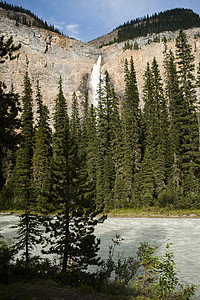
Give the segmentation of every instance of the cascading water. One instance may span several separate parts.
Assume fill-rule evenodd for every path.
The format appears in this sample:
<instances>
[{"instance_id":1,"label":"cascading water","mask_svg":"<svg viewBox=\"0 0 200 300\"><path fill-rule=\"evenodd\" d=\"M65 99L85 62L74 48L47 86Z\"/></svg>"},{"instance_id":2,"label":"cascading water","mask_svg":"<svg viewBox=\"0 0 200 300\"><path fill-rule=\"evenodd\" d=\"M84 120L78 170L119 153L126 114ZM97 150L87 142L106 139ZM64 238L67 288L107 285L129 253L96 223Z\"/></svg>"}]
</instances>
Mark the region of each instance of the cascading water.
<instances>
[{"instance_id":1,"label":"cascading water","mask_svg":"<svg viewBox=\"0 0 200 300\"><path fill-rule=\"evenodd\" d=\"M92 103L96 108L98 104L97 95L98 88L100 76L101 60L101 56L99 56L97 62L93 67L91 75L91 79L92 95Z\"/></svg>"}]
</instances>

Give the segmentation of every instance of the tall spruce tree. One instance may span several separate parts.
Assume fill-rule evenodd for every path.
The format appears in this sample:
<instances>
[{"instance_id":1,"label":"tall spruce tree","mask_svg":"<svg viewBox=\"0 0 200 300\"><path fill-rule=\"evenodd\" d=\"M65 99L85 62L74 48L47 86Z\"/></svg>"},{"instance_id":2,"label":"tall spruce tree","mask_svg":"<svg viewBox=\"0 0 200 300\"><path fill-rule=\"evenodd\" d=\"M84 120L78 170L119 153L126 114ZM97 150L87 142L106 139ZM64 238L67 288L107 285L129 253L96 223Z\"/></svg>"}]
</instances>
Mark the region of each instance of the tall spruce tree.
<instances>
[{"instance_id":1,"label":"tall spruce tree","mask_svg":"<svg viewBox=\"0 0 200 300\"><path fill-rule=\"evenodd\" d=\"M140 121L139 96L137 84L136 75L132 56L130 62L130 68L128 65L128 60L125 61L125 94L124 99L122 103L122 128L124 137L123 144L124 142L124 147L123 151L124 155L124 165L125 181L127 193L126 199L130 202L134 201L137 206L137 196L138 174L140 166L141 158L141 151L140 128L139 129Z\"/></svg>"},{"instance_id":2,"label":"tall spruce tree","mask_svg":"<svg viewBox=\"0 0 200 300\"><path fill-rule=\"evenodd\" d=\"M169 139L170 151L168 155L169 166L168 171L169 176L168 177L168 190L171 191L173 190L173 193L180 193L181 189L182 169L180 163L180 155L181 133L181 127L182 123L181 110L183 98L179 85L178 75L177 71L177 67L175 61L175 57L171 50L166 56L165 63L165 68L166 96L168 104L169 118ZM173 199L170 201L173 203Z\"/></svg>"},{"instance_id":3,"label":"tall spruce tree","mask_svg":"<svg viewBox=\"0 0 200 300\"><path fill-rule=\"evenodd\" d=\"M181 29L179 33L176 40L176 55L178 66L178 73L181 95L182 93L182 101L179 114L180 118L180 154L181 166L183 174L182 183L183 195L190 198L195 194L199 193L199 173L200 169L199 136L199 132L197 116L196 109L196 101L197 103L195 88L194 65L194 57L191 50L191 47L188 43L186 34Z\"/></svg>"},{"instance_id":4,"label":"tall spruce tree","mask_svg":"<svg viewBox=\"0 0 200 300\"><path fill-rule=\"evenodd\" d=\"M62 81L60 77L59 86L59 91L56 102L54 117L54 124L55 130L53 138L53 190L55 202L55 207L61 212L55 216L50 224L52 231L50 241L49 252L58 254L61 259L63 273L74 269L85 270L89 264L98 264L97 252L99 248L99 240L96 240L94 233L95 225L99 222L98 218L95 218L98 213L95 206L95 201L89 192L90 188L88 185L85 157L81 152L82 148L78 146L82 144L81 137L81 129L78 108L78 99L74 92L72 99L72 114L69 121L66 102L62 90Z\"/></svg>"},{"instance_id":5,"label":"tall spruce tree","mask_svg":"<svg viewBox=\"0 0 200 300\"><path fill-rule=\"evenodd\" d=\"M39 80L37 83L37 92L36 96L37 108L37 122L35 130L35 138L34 142L32 167L33 169L33 187L35 190L37 197L37 203L40 208L40 211L48 208L48 197L50 201L51 182L50 177L50 164L52 155L52 151L51 130L49 124L49 113L48 109L42 102L42 97L39 84Z\"/></svg>"},{"instance_id":6,"label":"tall spruce tree","mask_svg":"<svg viewBox=\"0 0 200 300\"><path fill-rule=\"evenodd\" d=\"M30 209L31 197L31 186L32 168L33 146L34 129L33 126L33 109L32 111L33 104L32 93L32 89L29 77L27 71L24 80L24 95L22 101L23 106L21 120L22 125L21 134L21 142L20 147L17 154L16 165L14 173L14 177L15 187L14 191L15 195L15 200L16 206L23 207L26 209Z\"/></svg>"},{"instance_id":7,"label":"tall spruce tree","mask_svg":"<svg viewBox=\"0 0 200 300\"><path fill-rule=\"evenodd\" d=\"M98 102L97 135L97 141L98 145L97 152L97 201L98 205L105 205L106 209L113 206L113 190L115 179L115 167L113 159L113 142L115 138L116 121L120 119L116 116L118 115L118 101L114 91L111 85L110 77L107 71L105 73L104 79L100 79L99 89L98 94Z\"/></svg>"},{"instance_id":8,"label":"tall spruce tree","mask_svg":"<svg viewBox=\"0 0 200 300\"><path fill-rule=\"evenodd\" d=\"M54 229L52 234L54 239L50 241L50 245L49 252L56 253L61 256L62 264L62 269L66 270L68 262L69 256L69 221L70 189L70 185L69 152L69 120L67 110L67 104L63 94L62 87L62 80L60 76L59 85L59 91L56 100L54 116L54 127L55 131L53 137L53 153L52 174L53 190L54 206L56 210L61 210L62 216L57 215L54 223L50 223L51 229Z\"/></svg>"},{"instance_id":9,"label":"tall spruce tree","mask_svg":"<svg viewBox=\"0 0 200 300\"><path fill-rule=\"evenodd\" d=\"M156 199L160 197L161 193L165 192L166 184L167 165L168 143L168 122L166 101L164 95L163 87L158 65L155 58L153 59L151 69L148 63L147 68L145 74L145 81L143 93L144 107L144 114L143 118L145 121L145 147L144 158L145 164L148 164L146 159L149 159L149 164L153 170L154 174L154 180L151 181L155 184L154 188L150 188L149 194ZM143 166L141 176L144 180L145 169ZM144 186L141 191L143 197L145 189L144 190ZM142 187L144 184L142 182ZM154 200L154 204L156 203Z\"/></svg>"},{"instance_id":10,"label":"tall spruce tree","mask_svg":"<svg viewBox=\"0 0 200 300\"><path fill-rule=\"evenodd\" d=\"M99 218L96 217L103 209L97 209L95 196L96 196L94 183L88 173L86 149L85 138L83 135L83 128L80 123L78 99L74 91L72 99L72 112L70 120L70 165L72 172L71 182L72 198L70 214L71 218L71 226L70 230L71 234L71 253L70 255L73 262L73 266L81 270L87 269L88 265L100 265L100 258L97 257L97 253L99 249L100 240L95 238L94 231L96 225L104 220L104 216ZM86 101L84 118L85 116L87 120L87 103Z\"/></svg>"},{"instance_id":11,"label":"tall spruce tree","mask_svg":"<svg viewBox=\"0 0 200 300\"><path fill-rule=\"evenodd\" d=\"M22 255L25 259L25 263L29 263L31 259L31 252L34 248L40 241L41 236L41 232L39 228L39 224L38 219L31 211L35 211L35 199L32 192L32 169L33 147L33 138L34 134L33 121L33 113L32 108L33 104L32 95L32 90L30 80L27 71L24 80L24 95L22 99L23 106L22 115L22 123L21 138L22 136L20 147L17 153L16 165L14 171L14 185L15 207L19 208L24 211L20 216L20 220L17 226L18 230L18 240L15 246L17 250L23 250Z\"/></svg>"}]
</instances>

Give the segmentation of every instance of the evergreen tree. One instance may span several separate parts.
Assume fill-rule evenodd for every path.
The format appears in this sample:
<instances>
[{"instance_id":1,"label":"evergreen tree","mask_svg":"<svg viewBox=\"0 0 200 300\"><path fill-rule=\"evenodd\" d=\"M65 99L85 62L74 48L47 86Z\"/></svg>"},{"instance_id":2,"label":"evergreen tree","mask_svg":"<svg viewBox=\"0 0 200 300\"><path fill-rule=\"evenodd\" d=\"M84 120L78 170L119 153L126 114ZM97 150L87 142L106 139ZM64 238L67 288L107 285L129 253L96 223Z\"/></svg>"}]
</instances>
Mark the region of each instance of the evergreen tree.
<instances>
[{"instance_id":1,"label":"evergreen tree","mask_svg":"<svg viewBox=\"0 0 200 300\"><path fill-rule=\"evenodd\" d=\"M59 92L57 96L56 101L54 117L54 127L55 131L53 137L53 166L52 173L53 189L54 205L55 209L60 209L63 215L57 217L55 221L52 225L54 237L57 244L51 241L50 252L56 253L61 255L62 261L62 266L63 270L66 270L68 260L69 256L69 205L70 201L69 180L69 138L69 120L67 112L67 106L66 101L63 94L62 87L62 80L60 77L59 84ZM59 232L59 235L56 233Z\"/></svg>"},{"instance_id":2,"label":"evergreen tree","mask_svg":"<svg viewBox=\"0 0 200 300\"><path fill-rule=\"evenodd\" d=\"M78 100L76 94L73 94L72 113L70 121L68 117L66 101L62 91L62 82L60 78L59 85L59 91L56 102L54 117L54 122L55 132L53 138L53 189L55 204L60 213L53 220L50 224L53 231L51 235L49 252L58 254L62 262L62 271L69 271L70 268L82 270L86 269L89 264L98 264L100 260L96 257L99 246L99 242L94 235L94 227L99 221L96 217L97 213L94 198L91 197L90 188L88 185L85 157L81 151L82 147L79 148L79 142L81 145L81 132L80 121L78 111Z\"/></svg>"},{"instance_id":3,"label":"evergreen tree","mask_svg":"<svg viewBox=\"0 0 200 300\"><path fill-rule=\"evenodd\" d=\"M32 168L33 146L33 138L34 134L33 123L33 113L32 108L33 104L32 95L32 90L30 80L27 72L24 79L24 95L22 99L23 107L21 121L22 125L21 136L21 143L17 155L16 165L14 173L14 177L15 189L14 187L15 199L16 205L29 209L30 208L31 194L31 186Z\"/></svg>"},{"instance_id":4,"label":"evergreen tree","mask_svg":"<svg viewBox=\"0 0 200 300\"><path fill-rule=\"evenodd\" d=\"M154 154L155 161L154 159L155 166L154 167L155 179L156 195L159 196L161 192L165 191L166 185L168 165L169 144L168 121L167 107L162 82L158 65L156 59L154 58L152 65L153 84L154 88L153 92L155 101L155 109L157 129L154 127L155 132L158 136L155 136L157 145Z\"/></svg>"},{"instance_id":5,"label":"evergreen tree","mask_svg":"<svg viewBox=\"0 0 200 300\"><path fill-rule=\"evenodd\" d=\"M83 159L84 157L87 168L88 175L88 179L93 187L93 192L96 196L96 168L97 152L96 154L97 146L97 136L96 138L97 130L96 111L92 103L90 107L89 108L88 97L88 93L86 90L85 97L83 104L83 112L82 133L82 137L81 142L82 140L81 149L82 153L82 157Z\"/></svg>"},{"instance_id":6,"label":"evergreen tree","mask_svg":"<svg viewBox=\"0 0 200 300\"><path fill-rule=\"evenodd\" d=\"M48 197L50 196L51 185L50 178L50 165L52 153L51 144L51 130L48 122L49 118L48 114L49 114L48 108L42 103L42 97L40 89L39 82L37 82L37 93L36 97L37 107L37 113L38 117L35 132L35 137L33 153L33 163L32 161L33 167L33 186L38 197L37 201L39 206L40 206L40 210L47 208Z\"/></svg>"},{"instance_id":7,"label":"evergreen tree","mask_svg":"<svg viewBox=\"0 0 200 300\"><path fill-rule=\"evenodd\" d=\"M178 79L177 68L175 62L175 58L171 50L167 55L165 62L166 87L166 96L168 104L169 118L169 139L170 151L168 154L168 159L170 162L170 166L168 173L169 173L168 180L168 186L170 190L180 191L181 187L182 170L180 164L180 155L181 133L181 128L182 120L181 113L182 101L183 101Z\"/></svg>"},{"instance_id":8,"label":"evergreen tree","mask_svg":"<svg viewBox=\"0 0 200 300\"><path fill-rule=\"evenodd\" d=\"M167 108L161 79L158 65L155 58L153 59L151 70L149 64L147 64L147 68L145 74L145 81L143 93L144 107L144 114L143 118L145 121L145 152L148 148L148 156L144 152L145 159L149 158L149 162L150 168L154 170L154 180L152 181L155 185L153 190L154 190L154 197L158 198L160 194L164 191L166 187L167 163L168 149L169 145L168 140L168 123ZM144 174L141 174L141 178L143 178ZM144 167L142 172L145 172Z\"/></svg>"},{"instance_id":9,"label":"evergreen tree","mask_svg":"<svg viewBox=\"0 0 200 300\"><path fill-rule=\"evenodd\" d=\"M182 103L180 109L180 146L181 166L183 174L182 185L184 195L190 195L190 196L194 193L198 193L199 189L199 166L200 162L199 145L199 132L197 116L195 108L197 99L196 99L194 71L194 57L191 52L191 47L188 43L186 35L181 29L179 33L176 40L176 54L178 65L178 73L180 86L180 90L182 95Z\"/></svg>"},{"instance_id":10,"label":"evergreen tree","mask_svg":"<svg viewBox=\"0 0 200 300\"><path fill-rule=\"evenodd\" d=\"M72 99L72 114L70 120L70 167L72 171L71 178L72 199L70 212L71 220L71 226L70 230L71 234L71 254L70 254L74 267L82 270L86 269L90 265L98 265L101 260L96 256L99 249L100 240L96 240L94 233L95 226L104 220L104 217L97 219L96 217L103 209L96 209L95 187L88 174L87 163L87 158L85 148L86 144L83 135L80 124L78 100L74 91ZM84 116L87 120L87 97L86 99Z\"/></svg>"},{"instance_id":11,"label":"evergreen tree","mask_svg":"<svg viewBox=\"0 0 200 300\"><path fill-rule=\"evenodd\" d=\"M32 175L33 142L34 131L33 126L33 113L32 108L33 104L32 95L32 90L30 80L27 72L24 79L24 95L22 99L23 106L22 115L22 126L21 135L22 137L20 147L17 153L17 157L16 164L14 171L14 193L16 206L24 211L24 213L20 215L20 220L17 226L19 235L18 240L15 246L17 250L24 250L21 255L25 257L25 262L29 264L31 257L31 251L40 241L41 236L41 232L39 228L39 224L38 219L31 211L35 210L34 196L33 196L31 183Z\"/></svg>"},{"instance_id":12,"label":"evergreen tree","mask_svg":"<svg viewBox=\"0 0 200 300\"><path fill-rule=\"evenodd\" d=\"M72 98L72 112L70 120L70 133L71 137L70 142L71 140L70 150L74 160L73 163L78 165L79 163L78 161L80 156L79 149L79 144L81 141L81 129L79 113L78 99L75 92L74 91Z\"/></svg>"},{"instance_id":13,"label":"evergreen tree","mask_svg":"<svg viewBox=\"0 0 200 300\"><path fill-rule=\"evenodd\" d=\"M98 143L97 156L97 201L98 205L105 205L107 209L113 205L112 201L113 197L113 190L115 179L115 167L113 159L113 142L115 139L116 129L118 125L115 123L119 121L118 112L118 101L110 82L110 77L107 71L105 73L104 81L100 80L98 95L99 96L98 103L97 143Z\"/></svg>"},{"instance_id":14,"label":"evergreen tree","mask_svg":"<svg viewBox=\"0 0 200 300\"><path fill-rule=\"evenodd\" d=\"M129 68L127 59L125 62L125 96L122 105L122 128L124 137L123 144L124 142L124 147L123 151L124 155L124 163L125 181L127 193L126 198L130 203L133 199L137 199L137 191L138 179L137 179L140 166L141 156L141 150L140 131L139 127L140 123L139 96L135 70L133 60L131 56L130 64L130 68ZM137 200L134 200L135 204L137 205Z\"/></svg>"}]
</instances>

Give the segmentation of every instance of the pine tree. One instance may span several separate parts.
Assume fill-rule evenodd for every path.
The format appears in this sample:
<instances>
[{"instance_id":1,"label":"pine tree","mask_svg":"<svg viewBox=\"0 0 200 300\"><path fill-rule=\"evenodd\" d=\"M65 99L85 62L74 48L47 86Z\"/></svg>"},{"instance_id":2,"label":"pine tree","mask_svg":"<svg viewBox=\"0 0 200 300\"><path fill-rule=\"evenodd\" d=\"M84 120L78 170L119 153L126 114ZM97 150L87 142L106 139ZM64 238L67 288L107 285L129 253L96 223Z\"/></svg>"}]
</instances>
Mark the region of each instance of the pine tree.
<instances>
[{"instance_id":1,"label":"pine tree","mask_svg":"<svg viewBox=\"0 0 200 300\"><path fill-rule=\"evenodd\" d=\"M14 177L15 187L14 191L15 195L15 200L17 206L29 209L30 208L31 194L31 186L32 168L33 146L33 138L34 134L33 123L33 113L32 108L33 104L32 95L32 90L30 80L27 72L24 79L24 95L22 99L23 107L21 121L22 125L21 136L21 143L17 155L16 165L14 173Z\"/></svg>"},{"instance_id":2,"label":"pine tree","mask_svg":"<svg viewBox=\"0 0 200 300\"><path fill-rule=\"evenodd\" d=\"M169 139L170 151L168 155L169 164L170 168L168 170L169 175L168 178L168 185L170 190L180 191L181 187L182 171L180 164L180 155L181 133L181 129L182 119L181 114L182 100L183 102L182 95L181 90L180 90L178 77L174 54L170 50L169 54L167 54L165 62L166 87L166 95L168 104L169 118Z\"/></svg>"},{"instance_id":3,"label":"pine tree","mask_svg":"<svg viewBox=\"0 0 200 300\"><path fill-rule=\"evenodd\" d=\"M85 270L89 264L98 264L100 260L96 257L99 246L99 242L94 235L94 227L99 221L96 217L97 213L95 205L95 201L90 192L90 186L88 182L87 170L86 166L85 157L82 152L82 147L81 135L81 130L78 109L78 100L76 94L73 94L72 113L70 121L68 117L66 101L62 91L62 81L60 77L59 86L59 91L56 102L54 117L54 122L55 132L53 138L53 191L56 207L61 213L56 215L50 225L52 232L50 241L49 252L58 254L62 262L62 271L64 272L74 269Z\"/></svg>"},{"instance_id":4,"label":"pine tree","mask_svg":"<svg viewBox=\"0 0 200 300\"><path fill-rule=\"evenodd\" d=\"M18 240L15 246L17 250L24 250L21 255L25 257L25 261L28 265L31 259L31 251L40 241L41 236L41 232L39 228L39 224L38 217L30 212L35 210L35 201L32 191L32 183L31 185L32 174L33 143L34 130L33 127L33 113L32 108L33 104L32 95L32 90L30 80L27 72L24 79L24 95L22 99L23 106L22 115L22 129L21 134L22 138L19 150L18 149L17 156L16 165L14 171L14 192L16 207L23 209L24 213L20 215L20 220L17 226L19 235Z\"/></svg>"},{"instance_id":5,"label":"pine tree","mask_svg":"<svg viewBox=\"0 0 200 300\"><path fill-rule=\"evenodd\" d=\"M35 132L35 137L33 153L33 163L32 161L33 167L33 186L38 197L37 201L40 209L47 209L48 199L50 195L51 186L50 179L50 165L52 153L51 144L51 130L48 122L49 120L49 113L48 109L42 102L42 97L39 85L39 82L37 82L37 93L36 97L37 107L37 111L38 117Z\"/></svg>"},{"instance_id":6,"label":"pine tree","mask_svg":"<svg viewBox=\"0 0 200 300\"><path fill-rule=\"evenodd\" d=\"M113 190L113 200L112 207L121 208L119 207L124 207L127 205L126 192L126 187L124 183L125 181L124 167L123 160L124 156L123 149L123 139L122 124L121 119L119 113L119 100L116 95L114 89L112 89L113 99L113 108L112 125L112 129L114 133L112 140L111 146L112 148L112 157L115 169L115 178Z\"/></svg>"},{"instance_id":7,"label":"pine tree","mask_svg":"<svg viewBox=\"0 0 200 300\"><path fill-rule=\"evenodd\" d=\"M70 200L69 181L69 120L67 112L67 106L66 101L63 94L62 87L62 80L60 77L59 84L59 92L57 96L56 101L54 117L54 125L55 131L53 137L53 168L52 173L53 189L54 205L55 209L60 209L63 215L64 216L58 216L53 225L55 239L57 243L57 237L59 241L56 245L51 240L50 252L56 253L62 256L62 266L63 270L66 269L69 253L68 249L69 239L69 204ZM58 238L57 236L57 232L60 231Z\"/></svg>"},{"instance_id":8,"label":"pine tree","mask_svg":"<svg viewBox=\"0 0 200 300\"><path fill-rule=\"evenodd\" d=\"M167 162L168 148L168 119L166 101L164 95L163 87L158 65L156 60L157 59L153 58L151 70L149 64L147 64L147 68L145 74L145 81L143 93L144 107L144 114L143 118L145 121L145 152L148 148L148 155L146 156L144 151L145 159L150 158L149 164L152 166L150 168L154 170L154 180L152 181L155 185L153 191L154 189L154 198L158 198L161 193L165 191L166 185L167 168L168 166ZM143 174L141 174L141 178L143 178ZM145 172L144 167L142 172Z\"/></svg>"},{"instance_id":9,"label":"pine tree","mask_svg":"<svg viewBox=\"0 0 200 300\"><path fill-rule=\"evenodd\" d=\"M179 33L176 40L176 54L178 65L178 73L180 86L180 90L182 95L182 103L180 109L180 140L181 138L180 147L181 165L183 173L182 187L184 195L190 195L194 193L198 193L199 189L199 166L200 162L199 145L199 132L197 116L196 111L196 99L194 71L194 57L191 52L191 47L188 43L186 35L181 29Z\"/></svg>"},{"instance_id":10,"label":"pine tree","mask_svg":"<svg viewBox=\"0 0 200 300\"><path fill-rule=\"evenodd\" d=\"M159 68L156 60L154 59L152 63L152 70L154 90L155 107L156 109L155 111L157 120L156 121L158 127L156 132L157 136L155 136L157 145L154 155L154 159L155 167L154 165L156 194L159 196L161 192L165 191L166 186L167 174L168 165L167 160L169 151L168 132L169 127L166 101L163 88L162 81L160 74ZM153 130L156 130L155 126Z\"/></svg>"},{"instance_id":11,"label":"pine tree","mask_svg":"<svg viewBox=\"0 0 200 300\"><path fill-rule=\"evenodd\" d=\"M115 133L116 125L118 110L117 98L113 89L110 80L110 76L106 70L103 83L100 78L100 82L98 94L99 98L98 101L99 105L98 106L97 141L98 145L97 152L97 201L98 205L105 205L106 209L112 206L113 193L113 189L115 180L115 167L113 159L113 142L115 139Z\"/></svg>"},{"instance_id":12,"label":"pine tree","mask_svg":"<svg viewBox=\"0 0 200 300\"><path fill-rule=\"evenodd\" d=\"M125 181L127 193L126 198L130 203L134 199L137 199L137 183L137 178L140 166L141 156L140 131L139 127L140 121L139 98L139 94L137 84L135 69L134 66L133 59L131 56L130 64L130 68L129 68L127 59L125 62L125 96L122 105L122 127L124 138L124 147L123 151L124 155L124 163ZM137 205L137 201L136 202L135 204Z\"/></svg>"},{"instance_id":13,"label":"pine tree","mask_svg":"<svg viewBox=\"0 0 200 300\"><path fill-rule=\"evenodd\" d=\"M102 212L102 208L97 210L95 196L96 196L94 183L91 181L91 177L88 175L87 158L85 148L86 145L80 123L78 100L74 91L72 99L72 114L70 120L70 167L73 171L71 174L71 181L72 199L70 211L70 217L71 225L70 229L71 237L71 250L70 256L73 262L73 266L81 270L85 270L90 265L99 265L101 259L96 256L99 249L100 240L95 238L94 231L96 225L104 220L104 216L100 219L96 218L99 213ZM87 120L87 113L85 109L85 116ZM86 102L85 108L88 106Z\"/></svg>"}]
</instances>

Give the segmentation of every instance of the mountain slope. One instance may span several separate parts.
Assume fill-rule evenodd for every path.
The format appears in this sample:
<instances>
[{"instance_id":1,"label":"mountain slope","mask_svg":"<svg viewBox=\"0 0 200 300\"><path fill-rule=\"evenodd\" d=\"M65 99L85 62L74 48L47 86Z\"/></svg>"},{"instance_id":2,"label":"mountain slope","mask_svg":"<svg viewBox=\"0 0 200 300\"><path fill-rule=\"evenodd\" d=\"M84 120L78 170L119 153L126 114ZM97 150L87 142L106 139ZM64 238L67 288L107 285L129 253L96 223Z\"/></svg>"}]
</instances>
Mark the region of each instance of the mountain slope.
<instances>
[{"instance_id":1,"label":"mountain slope","mask_svg":"<svg viewBox=\"0 0 200 300\"><path fill-rule=\"evenodd\" d=\"M163 12L157 13L149 17L148 15L142 18L137 18L133 20L127 22L119 26L114 30L110 33L109 33L91 41L90 43L97 46L101 47L104 45L109 45L109 44L122 42L130 39L132 40L136 38L149 35L156 34L167 31L176 31L181 29L185 30L191 28L200 27L200 19L199 15L195 13L190 9L177 8L175 9L167 10Z\"/></svg>"},{"instance_id":2,"label":"mountain slope","mask_svg":"<svg viewBox=\"0 0 200 300\"><path fill-rule=\"evenodd\" d=\"M58 83L60 75L62 76L64 93L69 104L71 103L71 98L74 91L76 91L79 97L83 96L86 89L90 89L90 77L92 69L100 54L100 50L94 46L72 39L66 37L50 31L32 26L31 27L21 24L17 27L15 20L9 18L4 9L0 8L0 34L3 34L8 37L13 35L14 43L16 44L21 43L21 48L19 51L19 57L12 61L6 61L1 67L0 80L4 80L9 90L12 82L16 91L21 94L23 90L23 79L26 71L28 71L34 91L35 89L37 80L39 79L44 100L48 105L51 112L53 111L54 105L54 101L58 92Z\"/></svg>"}]
</instances>

